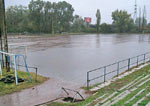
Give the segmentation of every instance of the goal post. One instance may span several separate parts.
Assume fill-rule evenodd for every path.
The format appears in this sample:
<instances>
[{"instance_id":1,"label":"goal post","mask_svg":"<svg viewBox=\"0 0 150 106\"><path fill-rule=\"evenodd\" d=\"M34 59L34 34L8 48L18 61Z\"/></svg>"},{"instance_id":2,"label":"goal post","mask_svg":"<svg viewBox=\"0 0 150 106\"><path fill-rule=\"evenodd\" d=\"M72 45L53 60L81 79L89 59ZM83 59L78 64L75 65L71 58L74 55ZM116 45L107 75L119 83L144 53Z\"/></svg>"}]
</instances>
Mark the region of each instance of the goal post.
<instances>
[{"instance_id":1,"label":"goal post","mask_svg":"<svg viewBox=\"0 0 150 106\"><path fill-rule=\"evenodd\" d=\"M29 81L32 81L32 79L27 65L26 60L24 55L18 54L14 54L1 51L0 52L0 56L1 54L0 59L0 74L2 77L2 54L5 55L9 56L8 57L8 59L10 63L10 66L13 70L13 66L14 64L15 73L15 77L16 85L18 85L18 73L17 60L16 62L17 58L22 57L25 67L29 77ZM12 60L13 58L13 62Z\"/></svg>"}]
</instances>

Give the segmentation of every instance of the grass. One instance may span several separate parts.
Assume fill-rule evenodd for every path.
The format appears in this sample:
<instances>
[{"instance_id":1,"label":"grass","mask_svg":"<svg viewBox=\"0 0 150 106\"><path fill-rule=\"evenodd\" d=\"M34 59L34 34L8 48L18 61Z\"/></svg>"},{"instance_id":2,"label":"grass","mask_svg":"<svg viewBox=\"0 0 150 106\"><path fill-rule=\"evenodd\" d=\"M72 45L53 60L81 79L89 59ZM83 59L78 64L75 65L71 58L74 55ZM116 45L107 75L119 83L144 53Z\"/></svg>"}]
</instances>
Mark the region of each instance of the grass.
<instances>
[{"instance_id":1,"label":"grass","mask_svg":"<svg viewBox=\"0 0 150 106\"><path fill-rule=\"evenodd\" d=\"M150 65L148 65L143 68L137 71L136 71L129 75L124 77L121 79L119 79L111 83L110 85L100 89L101 90L98 90L96 95L92 95L85 100L85 101L78 103L61 103L53 102L48 104L48 106L84 106L89 103L91 102L93 103L89 106L93 106L100 101L102 100L100 98L100 100L93 102L92 101L105 94L107 95L103 98L102 99L104 99L116 91L117 91L124 86L135 80L137 77L141 76L143 76L139 78L142 78L146 76L146 75L150 74ZM132 105L142 98L145 97L146 94L150 92L150 81L148 81L148 82L141 86L136 90L131 93L124 98L119 101L114 105L112 106L119 106L126 105L124 106ZM145 88L147 89L131 101L128 103L124 103L127 101L135 95L141 90ZM149 97L148 97L144 99L139 106L142 106L142 104L147 104L149 101L150 103ZM124 90L118 92L115 96L116 96L125 91L125 89L122 89ZM109 99L110 100L114 99L113 98L113 97ZM138 84L133 85L136 87L137 85ZM149 88L146 88L147 87Z\"/></svg>"},{"instance_id":2,"label":"grass","mask_svg":"<svg viewBox=\"0 0 150 106\"><path fill-rule=\"evenodd\" d=\"M37 75L37 81L35 81L35 78L36 74L34 73L30 73L32 78L32 79L31 83L29 80L28 73L26 72L18 71L18 75L20 78L24 78L26 80L22 83L18 83L20 84L16 85L15 82L11 84L6 84L2 82L0 82L0 96L6 95L7 94L11 94L11 93L20 91L24 89L34 87L32 86L38 85L42 83L48 79L48 78L40 76L41 75ZM8 75L13 75L14 77L15 73L14 75L14 71L11 70L10 72L6 72L6 69L3 69L3 76L0 76L0 78L2 78Z\"/></svg>"},{"instance_id":3,"label":"grass","mask_svg":"<svg viewBox=\"0 0 150 106\"><path fill-rule=\"evenodd\" d=\"M147 105L150 100L150 96L149 96L145 98L142 102L137 105L139 106L143 106Z\"/></svg>"},{"instance_id":4,"label":"grass","mask_svg":"<svg viewBox=\"0 0 150 106\"><path fill-rule=\"evenodd\" d=\"M129 100L133 97L141 90L147 87L148 85L150 88L150 83L149 85L150 82L150 81L146 83L138 89L131 93L127 96L118 102L117 104L113 105L114 106L120 106L124 105L125 106L132 106L134 104L148 93L150 92L150 89L148 88L139 95L134 98L133 100L128 103L125 104L125 102Z\"/></svg>"}]
</instances>

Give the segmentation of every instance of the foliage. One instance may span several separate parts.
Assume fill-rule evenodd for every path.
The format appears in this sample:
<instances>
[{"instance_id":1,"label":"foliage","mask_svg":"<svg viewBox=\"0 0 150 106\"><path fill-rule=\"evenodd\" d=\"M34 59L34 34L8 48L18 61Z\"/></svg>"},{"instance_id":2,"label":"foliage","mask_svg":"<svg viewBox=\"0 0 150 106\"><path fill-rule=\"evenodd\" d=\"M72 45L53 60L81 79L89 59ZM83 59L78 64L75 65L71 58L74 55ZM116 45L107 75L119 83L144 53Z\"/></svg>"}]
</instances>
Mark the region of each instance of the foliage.
<instances>
[{"instance_id":1,"label":"foliage","mask_svg":"<svg viewBox=\"0 0 150 106\"><path fill-rule=\"evenodd\" d=\"M83 32L86 28L85 22L84 22L83 18L78 15L75 15L73 19L73 23L71 28L72 30L72 32Z\"/></svg>"},{"instance_id":2,"label":"foliage","mask_svg":"<svg viewBox=\"0 0 150 106\"><path fill-rule=\"evenodd\" d=\"M101 24L100 28L101 28L100 32L105 33L112 33L113 32L112 29L112 25L111 25L104 23L102 24Z\"/></svg>"},{"instance_id":3,"label":"foliage","mask_svg":"<svg viewBox=\"0 0 150 106\"><path fill-rule=\"evenodd\" d=\"M28 12L26 7L19 5L21 6L12 6L8 8L7 9L6 15L7 21L8 32L21 32L25 29L26 29L25 25L26 27L26 20L27 22L26 17L27 12Z\"/></svg>"},{"instance_id":4,"label":"foliage","mask_svg":"<svg viewBox=\"0 0 150 106\"><path fill-rule=\"evenodd\" d=\"M97 21L96 19L96 24L90 24L88 25L82 17L78 15L74 15L74 9L71 4L67 3L66 1L54 2L47 1L41 0L31 0L31 1L27 7L21 5L17 6L11 6L6 9L7 31L10 33L28 33L26 32L33 33L53 33L51 34L66 32L81 33L79 32L92 33L100 32L103 33L129 33L146 32L150 32L150 30L146 19L141 18L137 18L137 19L134 24L132 17L131 19L131 15L126 12L128 11L117 10L112 13L113 24L108 24L104 23L100 26L101 20L101 14L99 9L97 9L96 15Z\"/></svg>"},{"instance_id":5,"label":"foliage","mask_svg":"<svg viewBox=\"0 0 150 106\"><path fill-rule=\"evenodd\" d=\"M145 26L149 26L147 24L147 20L148 19L139 17L135 20L135 24L137 28L138 27L139 32L142 32L143 31Z\"/></svg>"},{"instance_id":6,"label":"foliage","mask_svg":"<svg viewBox=\"0 0 150 106\"><path fill-rule=\"evenodd\" d=\"M126 13L128 12L126 11L119 10L121 11L117 10L112 13L113 24L115 27L115 32L120 32L118 33L127 32L131 32L132 29L134 25L133 19L132 19L130 14Z\"/></svg>"},{"instance_id":7,"label":"foliage","mask_svg":"<svg viewBox=\"0 0 150 106\"><path fill-rule=\"evenodd\" d=\"M68 3L64 1L56 3L52 3L48 1L47 2L40 0L32 0L28 6L28 8L20 5L21 6L12 6L7 8L6 17L7 15L7 26L8 32L26 32L39 33L43 32L48 33L63 32L69 32L71 27L70 24L73 20L73 14L74 10L71 4Z\"/></svg>"},{"instance_id":8,"label":"foliage","mask_svg":"<svg viewBox=\"0 0 150 106\"><path fill-rule=\"evenodd\" d=\"M97 33L99 33L99 30L101 18L100 10L98 9L97 8L96 18L97 16L97 21L96 25Z\"/></svg>"}]
</instances>

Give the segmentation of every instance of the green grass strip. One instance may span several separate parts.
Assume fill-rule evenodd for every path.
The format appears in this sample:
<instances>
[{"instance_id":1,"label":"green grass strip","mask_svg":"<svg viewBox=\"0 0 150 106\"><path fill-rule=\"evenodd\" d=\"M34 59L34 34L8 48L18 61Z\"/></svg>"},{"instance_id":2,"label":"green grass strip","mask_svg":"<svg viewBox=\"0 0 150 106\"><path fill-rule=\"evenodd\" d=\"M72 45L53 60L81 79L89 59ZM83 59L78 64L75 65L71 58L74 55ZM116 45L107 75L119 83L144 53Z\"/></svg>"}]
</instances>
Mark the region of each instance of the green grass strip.
<instances>
[{"instance_id":1,"label":"green grass strip","mask_svg":"<svg viewBox=\"0 0 150 106\"><path fill-rule=\"evenodd\" d=\"M29 78L29 77L27 72L18 71L18 77L20 77L24 79L25 79L25 81L21 83L20 82L17 86L15 83L15 82L11 84L5 84L4 82L0 82L0 96L13 93L13 92L17 92L27 88L30 88L36 85L38 85L42 83L48 79L49 78L43 77L38 75L37 77L37 81L35 81L36 74L34 73L30 73L32 78L32 80L30 83ZM0 76L0 78L6 77L8 75L13 75L14 77L14 71L11 70L10 72L6 72L5 68L4 70L3 68L3 76Z\"/></svg>"},{"instance_id":2,"label":"green grass strip","mask_svg":"<svg viewBox=\"0 0 150 106\"><path fill-rule=\"evenodd\" d=\"M126 104L124 105L127 106L132 106L133 105L145 96L146 96L146 93L147 95L150 91L150 88L147 89L139 95L134 98L133 100Z\"/></svg>"},{"instance_id":3,"label":"green grass strip","mask_svg":"<svg viewBox=\"0 0 150 106\"><path fill-rule=\"evenodd\" d=\"M125 104L125 102L126 102L136 95L137 93L143 89L148 86L150 87L150 81L147 82L143 85L141 86L136 90L132 92L124 98L115 104L111 106L121 106ZM131 106L132 106L132 105L131 104Z\"/></svg>"},{"instance_id":4,"label":"green grass strip","mask_svg":"<svg viewBox=\"0 0 150 106\"><path fill-rule=\"evenodd\" d=\"M146 97L145 98L142 102L137 105L139 106L146 106L150 101L150 96Z\"/></svg>"}]
</instances>

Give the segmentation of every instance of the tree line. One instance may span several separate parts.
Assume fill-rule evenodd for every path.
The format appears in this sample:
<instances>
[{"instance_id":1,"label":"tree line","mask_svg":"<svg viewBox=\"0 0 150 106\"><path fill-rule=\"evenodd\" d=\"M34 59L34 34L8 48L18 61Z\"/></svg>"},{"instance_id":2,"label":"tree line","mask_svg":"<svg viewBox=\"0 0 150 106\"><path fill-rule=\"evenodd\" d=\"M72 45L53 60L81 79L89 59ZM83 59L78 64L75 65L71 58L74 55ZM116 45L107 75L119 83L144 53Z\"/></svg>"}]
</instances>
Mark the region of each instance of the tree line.
<instances>
[{"instance_id":1,"label":"tree line","mask_svg":"<svg viewBox=\"0 0 150 106\"><path fill-rule=\"evenodd\" d=\"M57 3L56 2L52 2L39 0L31 0L28 6L29 7L21 6L23 5L15 6L11 6L6 9L7 31L7 32L12 33L50 33L55 34L53 33L72 32L76 32L103 33L127 33L131 32L135 33L144 31L149 32L150 24L147 24L147 20L144 18L144 21L140 21L143 20L143 19L139 18L138 17L134 23L134 21L131 17L131 14L128 14L127 11L117 10L112 13L113 24L102 23L101 25L101 14L99 9L97 9L96 16L97 19L96 24L87 24L84 19L80 16L78 15L74 15L74 10L73 6L65 1L61 1Z\"/></svg>"}]
</instances>

